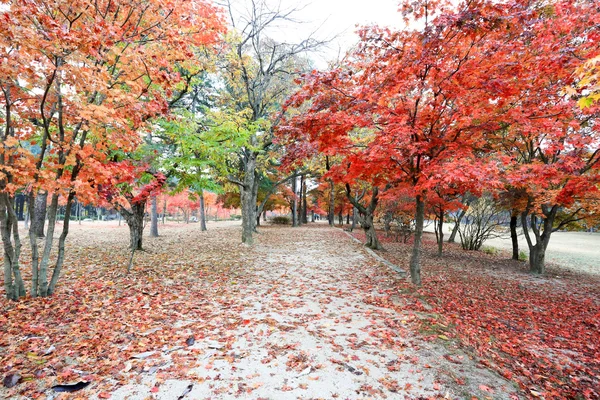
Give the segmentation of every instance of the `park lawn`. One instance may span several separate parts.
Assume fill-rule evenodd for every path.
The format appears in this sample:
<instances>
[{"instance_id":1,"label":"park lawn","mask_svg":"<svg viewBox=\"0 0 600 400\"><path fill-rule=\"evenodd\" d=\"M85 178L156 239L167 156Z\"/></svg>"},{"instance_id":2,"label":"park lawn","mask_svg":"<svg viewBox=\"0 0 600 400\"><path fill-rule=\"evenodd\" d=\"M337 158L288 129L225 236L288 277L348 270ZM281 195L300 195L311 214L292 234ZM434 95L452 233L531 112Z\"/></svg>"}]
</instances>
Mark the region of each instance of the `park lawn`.
<instances>
[{"instance_id":1,"label":"park lawn","mask_svg":"<svg viewBox=\"0 0 600 400\"><path fill-rule=\"evenodd\" d=\"M529 273L527 263L509 260L510 255L506 253L492 254L462 250L459 244L445 244L443 258L437 257L437 246L433 234L424 234L424 255L422 264L423 286L416 291L409 281L398 280L389 298L400 297L428 316L421 319L421 333L439 336L439 331L430 327L444 327L443 336L455 337L466 348L474 350L485 363L505 377L518 383L524 392L532 398L558 399L571 398L591 399L600 397L600 277L571 271L554 266L549 266L547 276L536 276ZM379 232L385 251L379 252L386 259L407 270L412 243L397 243ZM353 236L364 241L366 235L360 230L355 230ZM398 301L389 301L391 308Z\"/></svg>"}]
</instances>

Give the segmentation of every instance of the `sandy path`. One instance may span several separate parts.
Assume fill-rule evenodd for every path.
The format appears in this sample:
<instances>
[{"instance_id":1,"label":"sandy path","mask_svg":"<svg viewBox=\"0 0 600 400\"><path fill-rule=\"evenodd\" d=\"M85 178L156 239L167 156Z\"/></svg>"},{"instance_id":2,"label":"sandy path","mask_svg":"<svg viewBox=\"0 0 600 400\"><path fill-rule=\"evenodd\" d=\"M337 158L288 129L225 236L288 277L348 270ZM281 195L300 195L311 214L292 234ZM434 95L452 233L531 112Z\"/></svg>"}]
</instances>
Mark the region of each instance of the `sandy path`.
<instances>
[{"instance_id":1,"label":"sandy path","mask_svg":"<svg viewBox=\"0 0 600 400\"><path fill-rule=\"evenodd\" d=\"M447 395L453 398L471 395L485 395L495 398L508 398L513 386L472 360L449 342L445 346L420 341L406 328L415 314L401 314L378 305L378 299L383 298L387 282L394 277L374 262L342 232L330 228L313 226L309 228L265 228L244 268L246 274L236 285L235 296L217 291L211 301L224 321L236 316L244 322L214 327L198 336L193 346L163 356L166 368L171 357L188 356L190 351L198 354L197 363L188 373L190 380L176 380L160 375L160 369L151 370L136 382L123 386L111 395L113 399L209 399L309 399L416 398ZM491 387L495 394L480 392L481 384ZM179 324L183 330L188 322L183 317ZM454 381L463 382L460 387L453 386ZM226 228L237 235L238 229Z\"/></svg>"}]
</instances>

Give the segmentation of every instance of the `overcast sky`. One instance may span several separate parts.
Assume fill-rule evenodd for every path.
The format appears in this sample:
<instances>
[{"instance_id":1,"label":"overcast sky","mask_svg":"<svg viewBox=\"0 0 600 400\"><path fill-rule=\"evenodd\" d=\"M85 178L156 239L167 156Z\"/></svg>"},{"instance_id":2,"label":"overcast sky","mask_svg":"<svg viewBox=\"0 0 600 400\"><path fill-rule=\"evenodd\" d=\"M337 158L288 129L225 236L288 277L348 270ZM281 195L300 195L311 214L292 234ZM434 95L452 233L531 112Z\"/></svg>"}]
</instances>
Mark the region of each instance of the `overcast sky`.
<instances>
[{"instance_id":1,"label":"overcast sky","mask_svg":"<svg viewBox=\"0 0 600 400\"><path fill-rule=\"evenodd\" d=\"M291 42L304 39L317 29L316 37L320 39L333 39L327 49L323 50L322 54L312 56L319 68L326 68L326 60L337 59L339 53L344 53L359 40L355 33L357 25L371 25L376 24L382 26L401 27L403 23L398 8L399 0L270 0L266 0L271 7L275 8L279 5L281 10L299 9L294 15L295 19L302 22L281 24L276 29L269 33L275 40ZM235 0L239 8L244 9L249 0Z\"/></svg>"}]
</instances>

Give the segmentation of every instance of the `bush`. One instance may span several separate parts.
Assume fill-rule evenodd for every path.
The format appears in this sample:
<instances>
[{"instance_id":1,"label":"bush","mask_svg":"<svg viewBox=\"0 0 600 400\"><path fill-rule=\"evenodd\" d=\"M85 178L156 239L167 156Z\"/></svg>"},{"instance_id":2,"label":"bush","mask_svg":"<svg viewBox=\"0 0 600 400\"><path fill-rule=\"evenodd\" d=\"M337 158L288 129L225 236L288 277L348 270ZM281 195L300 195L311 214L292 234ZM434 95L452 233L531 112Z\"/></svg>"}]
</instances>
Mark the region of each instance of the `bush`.
<instances>
[{"instance_id":1,"label":"bush","mask_svg":"<svg viewBox=\"0 0 600 400\"><path fill-rule=\"evenodd\" d=\"M521 250L519 253L518 260L521 261L527 261L528 257L526 253L525 252Z\"/></svg>"},{"instance_id":2,"label":"bush","mask_svg":"<svg viewBox=\"0 0 600 400\"><path fill-rule=\"evenodd\" d=\"M271 223L281 225L289 225L291 224L291 220L290 217L286 216L276 216L271 219Z\"/></svg>"}]
</instances>

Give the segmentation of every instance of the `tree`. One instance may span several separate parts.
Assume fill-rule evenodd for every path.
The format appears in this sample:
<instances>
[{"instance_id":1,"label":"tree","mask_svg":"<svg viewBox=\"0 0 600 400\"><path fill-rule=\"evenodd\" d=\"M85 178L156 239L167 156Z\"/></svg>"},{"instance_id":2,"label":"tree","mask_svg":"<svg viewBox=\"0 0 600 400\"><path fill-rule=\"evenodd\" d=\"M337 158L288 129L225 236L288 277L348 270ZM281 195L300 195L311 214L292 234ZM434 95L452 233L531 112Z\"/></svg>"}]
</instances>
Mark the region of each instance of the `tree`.
<instances>
[{"instance_id":1,"label":"tree","mask_svg":"<svg viewBox=\"0 0 600 400\"><path fill-rule=\"evenodd\" d=\"M11 1L3 5L0 39L4 59L0 72L0 84L3 93L2 106L6 111L2 121L6 128L2 143L18 152L6 155L2 169L9 174L0 188L9 198L4 203L11 215L11 199L17 187L27 188L30 204L34 204L38 194L49 193L48 224L43 252L39 252L37 236L39 222L35 207L30 207L31 227L29 237L32 249L32 296L48 296L54 292L64 260L65 243L69 230L69 220L75 196L91 202L96 192L95 182L102 173L108 154L117 150L126 152L134 149L139 142L138 131L152 118L168 111L168 98L180 81L179 65L187 64L197 47L208 49L218 42L220 34L224 29L216 9L208 3L193 1L174 1L166 5L161 1L147 0L133 3L121 1L34 1ZM58 240L58 252L50 282L48 277L58 206L60 197L65 198L65 217L61 235ZM17 271L14 257L7 257L12 261L5 265L5 271ZM4 241L5 251L10 256L12 244ZM1 225L9 227L11 219ZM9 240L10 236L5 234L2 240Z\"/></svg>"},{"instance_id":2,"label":"tree","mask_svg":"<svg viewBox=\"0 0 600 400\"><path fill-rule=\"evenodd\" d=\"M573 73L582 60L598 56L600 35L589 28L599 14L597 7L586 1L568 1L539 6L530 4L526 20L519 19L517 34L509 44L511 57L506 62L519 62L519 83L505 83L511 85L503 115L504 129L497 131L498 136L489 138L499 144L506 188L520 192L514 207L521 215L521 223L529 250L530 270L535 273L545 273L545 255L552 233L582 219L588 218L595 208L598 193L600 149L600 137L597 120L599 107L591 105L583 110L577 105L578 98L576 87L579 83L577 75Z\"/></svg>"},{"instance_id":3,"label":"tree","mask_svg":"<svg viewBox=\"0 0 600 400\"><path fill-rule=\"evenodd\" d=\"M300 56L321 46L323 42L316 40L311 36L298 43L292 44L276 41L268 37L268 30L278 23L284 21L291 22L296 9L284 10L278 8L270 9L265 1L251 1L249 10L244 14L238 16L232 2L228 0L227 5L234 32L231 43L231 50L227 57L227 63L223 68L227 91L223 100L229 107L237 112L244 111L245 120L244 127L249 133L247 142L236 150L239 160L237 173L232 173L228 180L238 186L241 194L242 222L242 242L251 245L256 222L257 207L257 195L261 177L258 167L260 163L260 157L273 146L273 128L278 125L282 115L281 105L291 88L293 76L306 69L304 60Z\"/></svg>"}]
</instances>

